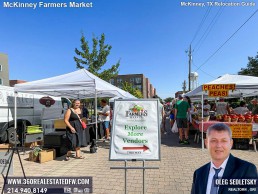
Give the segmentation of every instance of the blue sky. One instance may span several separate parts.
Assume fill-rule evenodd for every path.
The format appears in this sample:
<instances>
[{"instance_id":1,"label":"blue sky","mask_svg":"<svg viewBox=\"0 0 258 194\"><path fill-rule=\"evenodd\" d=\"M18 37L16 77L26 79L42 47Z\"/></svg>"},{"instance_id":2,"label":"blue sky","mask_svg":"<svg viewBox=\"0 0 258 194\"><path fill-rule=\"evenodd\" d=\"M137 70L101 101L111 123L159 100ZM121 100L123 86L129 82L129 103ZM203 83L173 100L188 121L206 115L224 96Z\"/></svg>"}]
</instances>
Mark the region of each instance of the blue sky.
<instances>
[{"instance_id":1,"label":"blue sky","mask_svg":"<svg viewBox=\"0 0 258 194\"><path fill-rule=\"evenodd\" d=\"M93 8L35 8L4 8L1 1L0 8L1 27L0 32L0 52L8 54L10 70L10 79L18 79L31 81L63 74L76 70L74 59L75 54L74 49L80 47L81 31L90 43L93 35L100 37L101 33L105 33L107 43L113 46L105 68L109 67L121 59L119 74L133 74L142 73L150 79L158 94L161 98L174 97L175 92L182 89L182 82L188 79L188 58L186 52L205 14L209 9L209 13L192 44L193 50L193 72L201 65L258 9L258 0L252 0L257 4L254 6L208 7L205 1L191 1L193 2L205 2L205 7L190 6L186 7L180 6L180 0L104 0L82 1L76 0L76 2L92 2ZM249 56L255 56L258 51L258 12L243 27L220 51L197 71L199 75L199 84L211 81L223 74L236 74L242 68L247 66ZM201 42L199 50L197 44L217 13L217 17L206 39ZM70 2L65 0L47 1L48 2ZM38 3L38 0L19 1L22 2L31 2ZM234 3L243 1L230 1Z\"/></svg>"}]
</instances>

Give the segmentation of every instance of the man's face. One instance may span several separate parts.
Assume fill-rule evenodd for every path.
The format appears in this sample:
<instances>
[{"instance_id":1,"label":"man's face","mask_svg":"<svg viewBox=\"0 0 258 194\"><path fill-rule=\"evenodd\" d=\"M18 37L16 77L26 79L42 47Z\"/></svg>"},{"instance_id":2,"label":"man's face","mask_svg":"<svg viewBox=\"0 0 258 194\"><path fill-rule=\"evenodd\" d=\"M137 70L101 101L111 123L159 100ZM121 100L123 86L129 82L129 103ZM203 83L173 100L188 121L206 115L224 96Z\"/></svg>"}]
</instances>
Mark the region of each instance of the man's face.
<instances>
[{"instance_id":1,"label":"man's face","mask_svg":"<svg viewBox=\"0 0 258 194\"><path fill-rule=\"evenodd\" d=\"M254 100L252 101L251 101L253 105L256 105L258 103L256 102L258 101Z\"/></svg>"},{"instance_id":2,"label":"man's face","mask_svg":"<svg viewBox=\"0 0 258 194\"><path fill-rule=\"evenodd\" d=\"M213 162L222 163L229 155L233 144L233 140L230 137L229 133L226 131L221 131L211 130L209 135L205 140L205 144L211 156L211 158Z\"/></svg>"}]
</instances>

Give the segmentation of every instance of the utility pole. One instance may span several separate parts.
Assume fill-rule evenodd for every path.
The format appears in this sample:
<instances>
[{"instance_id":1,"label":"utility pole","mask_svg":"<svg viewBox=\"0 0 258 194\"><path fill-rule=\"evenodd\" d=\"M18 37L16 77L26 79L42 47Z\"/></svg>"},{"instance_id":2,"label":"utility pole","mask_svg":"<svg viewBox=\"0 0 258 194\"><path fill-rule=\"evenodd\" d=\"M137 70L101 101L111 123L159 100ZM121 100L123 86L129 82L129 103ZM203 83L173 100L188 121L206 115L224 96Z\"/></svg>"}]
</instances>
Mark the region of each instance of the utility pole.
<instances>
[{"instance_id":1,"label":"utility pole","mask_svg":"<svg viewBox=\"0 0 258 194\"><path fill-rule=\"evenodd\" d=\"M188 53L189 61L189 68L188 83L188 87L189 89L187 90L191 91L191 77L190 76L191 72L191 68L192 56L191 43L190 46Z\"/></svg>"}]
</instances>

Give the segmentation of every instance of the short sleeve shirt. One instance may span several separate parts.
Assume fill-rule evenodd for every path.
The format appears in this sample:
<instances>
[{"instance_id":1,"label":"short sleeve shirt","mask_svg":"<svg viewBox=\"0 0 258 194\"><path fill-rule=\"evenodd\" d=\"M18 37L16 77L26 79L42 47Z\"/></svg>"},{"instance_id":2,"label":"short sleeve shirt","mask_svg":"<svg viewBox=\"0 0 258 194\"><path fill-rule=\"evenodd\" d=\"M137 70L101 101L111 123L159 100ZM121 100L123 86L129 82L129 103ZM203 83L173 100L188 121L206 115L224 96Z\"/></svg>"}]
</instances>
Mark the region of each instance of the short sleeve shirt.
<instances>
[{"instance_id":1,"label":"short sleeve shirt","mask_svg":"<svg viewBox=\"0 0 258 194\"><path fill-rule=\"evenodd\" d=\"M190 107L189 103L185 101L181 100L177 102L175 106L175 109L177 109L177 118L187 118L187 112Z\"/></svg>"},{"instance_id":2,"label":"short sleeve shirt","mask_svg":"<svg viewBox=\"0 0 258 194\"><path fill-rule=\"evenodd\" d=\"M110 107L107 105L103 107L102 112L105 113L109 113L109 116L101 115L102 116L101 120L102 118L102 121L110 121Z\"/></svg>"},{"instance_id":3,"label":"short sleeve shirt","mask_svg":"<svg viewBox=\"0 0 258 194\"><path fill-rule=\"evenodd\" d=\"M204 109L209 109L207 111L203 110L203 112L204 116L208 116L209 114L210 108L211 108L210 104L206 104L206 106L204 103L203 108Z\"/></svg>"}]
</instances>

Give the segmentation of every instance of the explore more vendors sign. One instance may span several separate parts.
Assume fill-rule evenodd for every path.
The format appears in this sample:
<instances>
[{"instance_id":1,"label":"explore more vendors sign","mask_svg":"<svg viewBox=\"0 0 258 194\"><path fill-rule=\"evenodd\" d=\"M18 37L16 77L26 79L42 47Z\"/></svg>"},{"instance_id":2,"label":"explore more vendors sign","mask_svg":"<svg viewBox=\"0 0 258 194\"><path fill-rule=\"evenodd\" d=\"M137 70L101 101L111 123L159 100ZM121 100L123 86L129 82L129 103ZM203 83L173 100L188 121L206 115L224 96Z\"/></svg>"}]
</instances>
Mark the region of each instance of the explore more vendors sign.
<instances>
[{"instance_id":1,"label":"explore more vendors sign","mask_svg":"<svg viewBox=\"0 0 258 194\"><path fill-rule=\"evenodd\" d=\"M231 91L235 90L235 84L204 84L202 88L203 88L203 91L208 91L208 96L211 97L227 97L229 93L230 89Z\"/></svg>"},{"instance_id":2,"label":"explore more vendors sign","mask_svg":"<svg viewBox=\"0 0 258 194\"><path fill-rule=\"evenodd\" d=\"M111 144L110 153L110 160L160 160L160 121L159 114L160 112L158 99L138 100L127 100L119 99L114 102L113 124Z\"/></svg>"}]
</instances>

